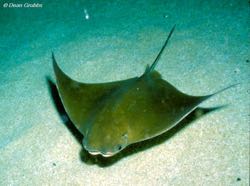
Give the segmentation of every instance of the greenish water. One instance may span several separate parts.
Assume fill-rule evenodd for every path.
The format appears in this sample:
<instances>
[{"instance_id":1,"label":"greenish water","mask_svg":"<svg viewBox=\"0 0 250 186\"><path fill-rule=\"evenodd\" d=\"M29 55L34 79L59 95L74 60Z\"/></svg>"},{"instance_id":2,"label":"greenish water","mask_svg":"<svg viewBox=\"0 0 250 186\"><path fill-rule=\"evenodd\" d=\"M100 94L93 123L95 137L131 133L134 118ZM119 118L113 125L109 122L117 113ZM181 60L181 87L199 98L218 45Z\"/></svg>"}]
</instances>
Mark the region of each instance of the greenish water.
<instances>
[{"instance_id":1,"label":"greenish water","mask_svg":"<svg viewBox=\"0 0 250 186\"><path fill-rule=\"evenodd\" d=\"M18 1L0 0L0 141L0 172L1 178L0 185L57 184L65 185L72 183L79 185L89 185L93 179L92 184L102 184L173 185L187 183L194 185L234 185L238 183L249 185L249 123L250 97L249 88L250 84L249 41L250 30L249 25L249 2L245 0L233 1L228 0L218 1L202 1L196 0L186 1L154 0L124 1L120 0L114 1L72 1L68 0L58 1ZM79 160L79 144L74 143L74 139L58 117L58 113L53 105L46 81L46 77L54 78L51 63L51 51L55 53L58 62L66 72L79 81L90 82L103 82L120 80L140 75L145 69L146 65L152 63L173 24L177 24L175 33L157 68L165 79L184 92L193 95L202 95L213 92L234 83L242 83L239 87L226 92L206 102L201 106L210 107L225 104L232 104L229 108L210 115L195 122L180 133L163 144L141 153L136 153L132 156L128 156L102 172L96 167L89 166ZM61 165L60 169L52 170L50 166L52 160ZM26 7L25 3L37 3L37 8ZM68 175L68 180L64 182L58 181L61 177ZM126 178L120 177L118 173L123 171ZM82 175L90 175L84 181ZM40 179L35 170L41 173ZM115 178L107 181L111 176ZM155 170L153 174L149 169ZM157 151L158 147L162 150Z\"/></svg>"}]
</instances>

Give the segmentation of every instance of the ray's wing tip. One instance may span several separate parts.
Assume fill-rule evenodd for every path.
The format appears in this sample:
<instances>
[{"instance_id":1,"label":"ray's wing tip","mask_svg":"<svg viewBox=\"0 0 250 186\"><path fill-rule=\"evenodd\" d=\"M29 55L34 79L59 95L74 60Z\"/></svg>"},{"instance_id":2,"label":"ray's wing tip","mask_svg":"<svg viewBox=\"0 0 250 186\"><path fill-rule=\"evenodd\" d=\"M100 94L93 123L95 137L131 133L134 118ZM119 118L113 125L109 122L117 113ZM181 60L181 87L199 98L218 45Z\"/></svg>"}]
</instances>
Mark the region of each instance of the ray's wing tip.
<instances>
[{"instance_id":1,"label":"ray's wing tip","mask_svg":"<svg viewBox=\"0 0 250 186\"><path fill-rule=\"evenodd\" d=\"M230 85L218 91L211 95L215 95L218 94L227 90L235 87L241 84L242 83L237 83Z\"/></svg>"},{"instance_id":2,"label":"ray's wing tip","mask_svg":"<svg viewBox=\"0 0 250 186\"><path fill-rule=\"evenodd\" d=\"M59 70L60 70L60 69L56 61L55 56L53 51L50 52L52 52L51 56L52 58L52 62L53 68L55 72Z\"/></svg>"},{"instance_id":3,"label":"ray's wing tip","mask_svg":"<svg viewBox=\"0 0 250 186\"><path fill-rule=\"evenodd\" d=\"M51 51L51 55L53 64L56 63L55 56L54 57L54 53L55 52Z\"/></svg>"},{"instance_id":4,"label":"ray's wing tip","mask_svg":"<svg viewBox=\"0 0 250 186\"><path fill-rule=\"evenodd\" d=\"M237 83L230 85L213 93L209 95L203 96L202 97L203 101L204 101L210 98L215 96L216 95L221 93L227 90L235 87L241 84L242 83Z\"/></svg>"},{"instance_id":5,"label":"ray's wing tip","mask_svg":"<svg viewBox=\"0 0 250 186\"><path fill-rule=\"evenodd\" d=\"M221 93L227 90L235 87L241 84L242 83L236 83L231 85L230 85L213 93L208 95L203 96L199 96L200 101L199 104L204 101L208 100L208 99L213 97L216 96L216 95Z\"/></svg>"}]
</instances>

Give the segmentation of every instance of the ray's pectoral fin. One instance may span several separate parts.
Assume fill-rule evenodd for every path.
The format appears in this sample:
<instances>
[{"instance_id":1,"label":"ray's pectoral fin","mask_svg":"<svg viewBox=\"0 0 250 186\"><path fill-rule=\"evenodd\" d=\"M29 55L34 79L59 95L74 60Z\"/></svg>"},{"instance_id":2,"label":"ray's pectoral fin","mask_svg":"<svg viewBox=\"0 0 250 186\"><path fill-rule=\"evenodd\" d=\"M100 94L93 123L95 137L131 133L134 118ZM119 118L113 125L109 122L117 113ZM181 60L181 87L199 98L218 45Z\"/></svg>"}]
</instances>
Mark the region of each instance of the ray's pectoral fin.
<instances>
[{"instance_id":1,"label":"ray's pectoral fin","mask_svg":"<svg viewBox=\"0 0 250 186\"><path fill-rule=\"evenodd\" d=\"M108 96L115 90L125 84L131 82L136 78L132 78L127 80L107 83L92 84L82 83L76 81L72 79L63 72L58 65L56 61L53 52L52 54L53 66L56 78L58 90L62 101L66 111L72 121L84 136L85 135L87 122L88 118L94 111L100 107L103 101Z\"/></svg>"},{"instance_id":2,"label":"ray's pectoral fin","mask_svg":"<svg viewBox=\"0 0 250 186\"><path fill-rule=\"evenodd\" d=\"M234 84L215 92L215 93L204 96L191 96L184 94L180 92L178 93L182 95L178 98L180 102L176 101L177 102L175 103L180 103L179 107L180 109L184 109L182 113L183 113L183 117L182 119L188 115L191 112L198 107L201 103L214 96L229 89L238 85L239 84Z\"/></svg>"},{"instance_id":3,"label":"ray's pectoral fin","mask_svg":"<svg viewBox=\"0 0 250 186\"><path fill-rule=\"evenodd\" d=\"M184 107L185 109L186 107L186 111L184 113L183 111L184 115L183 118L185 117L191 112L195 109L204 101L205 101L210 98L216 95L229 89L238 85L239 84L234 84L232 85L231 85L216 92L212 94L204 96L191 96L183 94L184 96L182 100Z\"/></svg>"},{"instance_id":4,"label":"ray's pectoral fin","mask_svg":"<svg viewBox=\"0 0 250 186\"><path fill-rule=\"evenodd\" d=\"M186 117L200 105L204 101L224 91L237 85L237 84L229 86L214 93L209 95L203 96L192 96L182 93L169 83L161 79L155 79L154 89L155 91L150 96L154 100L147 99L150 106L148 109L152 108L153 112L147 114L147 120L143 123L143 127L141 127L143 132L136 133L135 137L132 139L132 143L133 143L153 138L169 130L177 125L182 120ZM155 118L152 120L150 120L150 117Z\"/></svg>"}]
</instances>

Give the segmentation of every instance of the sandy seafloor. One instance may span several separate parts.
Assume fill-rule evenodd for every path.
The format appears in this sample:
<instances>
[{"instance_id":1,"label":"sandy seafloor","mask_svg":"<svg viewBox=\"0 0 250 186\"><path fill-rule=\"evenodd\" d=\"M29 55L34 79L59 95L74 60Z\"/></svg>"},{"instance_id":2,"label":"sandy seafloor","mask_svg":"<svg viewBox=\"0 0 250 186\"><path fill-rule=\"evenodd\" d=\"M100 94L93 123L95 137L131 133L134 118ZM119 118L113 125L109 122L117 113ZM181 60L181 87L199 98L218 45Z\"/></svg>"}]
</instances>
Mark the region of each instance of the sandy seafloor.
<instances>
[{"instance_id":1,"label":"sandy seafloor","mask_svg":"<svg viewBox=\"0 0 250 186\"><path fill-rule=\"evenodd\" d=\"M245 0L200 1L196 0L165 1L161 0L117 1L84 1L76 2L68 0L60 1L31 1L42 4L43 8L3 8L4 3L22 3L27 2L1 0L0 15L0 185L151 185L249 185L249 145L250 101L250 64L249 45L250 27L249 2ZM177 24L174 34L156 69L161 72L163 78L185 93L192 95L206 95L232 84L242 83L236 87L230 89L200 104L206 108L229 104L227 107L209 113L188 123L182 122L185 126L151 142L143 143L126 150L116 158L108 160L88 155L82 148L66 119L62 120L53 100L49 82L55 80L51 63L51 51L54 51L57 60L62 69L76 80L93 83L119 80L141 75L144 71L147 64L152 63L167 36L173 24Z\"/></svg>"}]
</instances>

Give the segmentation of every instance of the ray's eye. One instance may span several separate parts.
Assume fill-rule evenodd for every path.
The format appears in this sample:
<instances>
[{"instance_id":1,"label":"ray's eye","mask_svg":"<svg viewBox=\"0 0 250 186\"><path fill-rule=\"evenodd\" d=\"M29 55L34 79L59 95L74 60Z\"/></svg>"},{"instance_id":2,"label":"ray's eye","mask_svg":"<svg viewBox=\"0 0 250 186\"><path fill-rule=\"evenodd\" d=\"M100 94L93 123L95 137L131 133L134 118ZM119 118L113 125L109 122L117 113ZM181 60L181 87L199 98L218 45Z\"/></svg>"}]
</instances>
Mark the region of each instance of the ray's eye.
<instances>
[{"instance_id":1,"label":"ray's eye","mask_svg":"<svg viewBox=\"0 0 250 186\"><path fill-rule=\"evenodd\" d=\"M116 148L118 151L122 150L122 145L120 144L116 146Z\"/></svg>"},{"instance_id":2,"label":"ray's eye","mask_svg":"<svg viewBox=\"0 0 250 186\"><path fill-rule=\"evenodd\" d=\"M122 146L120 145L118 145L118 150L121 150L122 148Z\"/></svg>"}]
</instances>

